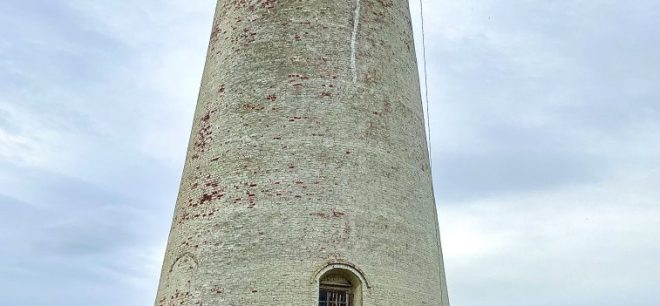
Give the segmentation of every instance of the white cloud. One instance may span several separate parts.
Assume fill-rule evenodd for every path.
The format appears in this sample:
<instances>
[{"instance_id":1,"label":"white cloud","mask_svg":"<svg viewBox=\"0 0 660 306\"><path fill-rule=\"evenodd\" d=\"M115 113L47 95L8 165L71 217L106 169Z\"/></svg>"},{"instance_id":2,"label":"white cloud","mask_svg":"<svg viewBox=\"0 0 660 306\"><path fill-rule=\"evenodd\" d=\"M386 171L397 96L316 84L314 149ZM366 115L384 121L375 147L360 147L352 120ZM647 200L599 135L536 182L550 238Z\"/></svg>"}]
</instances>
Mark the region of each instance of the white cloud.
<instances>
[{"instance_id":1,"label":"white cloud","mask_svg":"<svg viewBox=\"0 0 660 306\"><path fill-rule=\"evenodd\" d=\"M656 272L659 268L660 246L655 241L660 234L660 191L655 187L660 180L660 170L651 170L611 179L603 182L536 192L510 194L458 204L445 203L439 214L443 228L443 244L450 288L456 305L568 305L616 305L632 295L653 291L660 278ZM632 297L642 305L650 305L658 301L649 297Z\"/></svg>"}]
</instances>

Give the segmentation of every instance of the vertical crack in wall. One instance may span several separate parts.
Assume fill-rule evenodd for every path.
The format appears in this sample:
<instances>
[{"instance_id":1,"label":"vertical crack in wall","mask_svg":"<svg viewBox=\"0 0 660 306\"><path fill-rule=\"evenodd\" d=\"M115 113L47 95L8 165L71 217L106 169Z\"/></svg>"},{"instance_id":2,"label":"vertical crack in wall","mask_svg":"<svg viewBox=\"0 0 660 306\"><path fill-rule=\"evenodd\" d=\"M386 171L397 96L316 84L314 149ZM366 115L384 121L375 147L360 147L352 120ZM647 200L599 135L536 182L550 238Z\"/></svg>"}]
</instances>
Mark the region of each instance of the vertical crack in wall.
<instances>
[{"instance_id":1,"label":"vertical crack in wall","mask_svg":"<svg viewBox=\"0 0 660 306\"><path fill-rule=\"evenodd\" d=\"M355 7L354 20L352 36L351 41L351 69L353 77L353 83L357 83L357 61L356 57L357 49L357 39L360 19L361 9L361 0L355 0Z\"/></svg>"}]
</instances>

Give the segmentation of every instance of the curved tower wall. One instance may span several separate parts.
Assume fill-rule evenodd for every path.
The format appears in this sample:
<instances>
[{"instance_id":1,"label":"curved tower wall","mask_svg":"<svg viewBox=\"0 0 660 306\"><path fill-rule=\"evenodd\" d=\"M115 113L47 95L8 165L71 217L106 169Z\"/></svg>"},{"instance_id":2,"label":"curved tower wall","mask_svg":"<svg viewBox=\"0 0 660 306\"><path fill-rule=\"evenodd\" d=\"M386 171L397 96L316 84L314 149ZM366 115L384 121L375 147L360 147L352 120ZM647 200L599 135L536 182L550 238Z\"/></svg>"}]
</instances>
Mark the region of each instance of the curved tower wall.
<instances>
[{"instance_id":1,"label":"curved tower wall","mask_svg":"<svg viewBox=\"0 0 660 306\"><path fill-rule=\"evenodd\" d=\"M362 305L449 305L447 296L425 136L424 122L408 0L219 0L217 7L190 143L155 305L317 305L319 274L330 265L340 264L359 272L362 283Z\"/></svg>"}]
</instances>

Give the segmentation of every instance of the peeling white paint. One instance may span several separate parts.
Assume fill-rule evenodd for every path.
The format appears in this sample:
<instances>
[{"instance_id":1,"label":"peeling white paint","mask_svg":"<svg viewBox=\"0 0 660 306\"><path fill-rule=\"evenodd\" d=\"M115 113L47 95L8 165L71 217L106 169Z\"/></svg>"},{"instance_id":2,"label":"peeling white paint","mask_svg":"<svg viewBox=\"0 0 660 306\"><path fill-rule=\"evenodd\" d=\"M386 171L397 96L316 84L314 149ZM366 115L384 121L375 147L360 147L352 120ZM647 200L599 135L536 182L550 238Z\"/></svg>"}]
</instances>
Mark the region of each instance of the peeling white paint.
<instances>
[{"instance_id":1,"label":"peeling white paint","mask_svg":"<svg viewBox=\"0 0 660 306\"><path fill-rule=\"evenodd\" d=\"M359 26L361 11L361 0L356 0L355 7L354 20L353 31L351 41L351 68L353 76L353 83L357 83L357 62L356 58L357 48L357 38Z\"/></svg>"}]
</instances>

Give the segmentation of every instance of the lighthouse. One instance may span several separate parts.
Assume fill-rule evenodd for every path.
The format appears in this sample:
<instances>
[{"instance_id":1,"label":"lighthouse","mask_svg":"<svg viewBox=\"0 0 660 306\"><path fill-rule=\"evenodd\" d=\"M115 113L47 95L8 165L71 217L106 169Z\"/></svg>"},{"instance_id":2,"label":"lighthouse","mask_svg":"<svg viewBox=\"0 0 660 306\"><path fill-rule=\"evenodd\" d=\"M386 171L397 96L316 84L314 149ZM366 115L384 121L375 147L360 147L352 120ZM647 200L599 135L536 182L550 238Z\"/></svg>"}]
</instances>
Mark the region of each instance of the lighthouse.
<instances>
[{"instance_id":1,"label":"lighthouse","mask_svg":"<svg viewBox=\"0 0 660 306\"><path fill-rule=\"evenodd\" d=\"M429 159L409 6L407 0L218 0L194 121L162 270L155 305L256 306L274 305L311 306L449 306Z\"/></svg>"}]
</instances>

